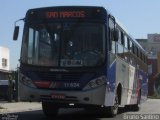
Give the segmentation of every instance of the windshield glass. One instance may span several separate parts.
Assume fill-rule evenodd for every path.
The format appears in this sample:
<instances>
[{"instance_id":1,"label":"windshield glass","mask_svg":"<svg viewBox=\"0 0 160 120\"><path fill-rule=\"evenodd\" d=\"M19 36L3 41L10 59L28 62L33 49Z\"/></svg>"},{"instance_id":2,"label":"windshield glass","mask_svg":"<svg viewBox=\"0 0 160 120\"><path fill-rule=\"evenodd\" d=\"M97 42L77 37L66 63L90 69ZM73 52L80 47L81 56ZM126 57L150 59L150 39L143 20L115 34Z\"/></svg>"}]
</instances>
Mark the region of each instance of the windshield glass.
<instances>
[{"instance_id":1,"label":"windshield glass","mask_svg":"<svg viewBox=\"0 0 160 120\"><path fill-rule=\"evenodd\" d=\"M103 24L97 23L48 23L46 24L34 24L27 26L25 26L22 48L21 57L22 62L25 63L33 65L45 66L60 67L86 67L97 66L101 65L104 61L105 55L105 28Z\"/></svg>"}]
</instances>

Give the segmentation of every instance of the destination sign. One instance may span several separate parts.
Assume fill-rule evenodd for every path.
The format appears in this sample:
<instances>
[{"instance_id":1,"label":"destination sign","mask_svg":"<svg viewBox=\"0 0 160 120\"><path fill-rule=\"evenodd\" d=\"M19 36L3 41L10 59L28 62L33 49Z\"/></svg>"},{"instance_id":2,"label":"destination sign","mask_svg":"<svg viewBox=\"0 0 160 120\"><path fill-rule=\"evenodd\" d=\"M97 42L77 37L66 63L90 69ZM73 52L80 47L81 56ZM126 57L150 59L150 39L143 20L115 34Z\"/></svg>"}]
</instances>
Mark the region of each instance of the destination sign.
<instances>
[{"instance_id":1,"label":"destination sign","mask_svg":"<svg viewBox=\"0 0 160 120\"><path fill-rule=\"evenodd\" d=\"M85 11L62 11L58 12L53 11L49 12L46 12L46 18L50 19L53 18L84 18L86 16Z\"/></svg>"},{"instance_id":2,"label":"destination sign","mask_svg":"<svg viewBox=\"0 0 160 120\"><path fill-rule=\"evenodd\" d=\"M61 20L63 21L70 20L88 20L97 21L95 20L102 21L106 21L107 19L107 13L105 9L98 7L58 7L53 7L49 8L42 8L32 9L27 12L25 20L27 22L49 22Z\"/></svg>"}]
</instances>

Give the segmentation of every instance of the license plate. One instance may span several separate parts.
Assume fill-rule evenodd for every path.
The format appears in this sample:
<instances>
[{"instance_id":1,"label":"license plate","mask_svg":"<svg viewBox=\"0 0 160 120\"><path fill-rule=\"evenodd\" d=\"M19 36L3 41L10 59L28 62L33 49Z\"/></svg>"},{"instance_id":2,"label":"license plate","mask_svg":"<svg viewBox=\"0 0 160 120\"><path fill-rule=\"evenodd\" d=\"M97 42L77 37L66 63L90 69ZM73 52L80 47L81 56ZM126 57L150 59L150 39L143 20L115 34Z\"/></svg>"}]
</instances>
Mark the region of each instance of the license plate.
<instances>
[{"instance_id":1,"label":"license plate","mask_svg":"<svg viewBox=\"0 0 160 120\"><path fill-rule=\"evenodd\" d=\"M65 95L63 94L51 94L51 98L54 99L64 99L65 97Z\"/></svg>"}]
</instances>

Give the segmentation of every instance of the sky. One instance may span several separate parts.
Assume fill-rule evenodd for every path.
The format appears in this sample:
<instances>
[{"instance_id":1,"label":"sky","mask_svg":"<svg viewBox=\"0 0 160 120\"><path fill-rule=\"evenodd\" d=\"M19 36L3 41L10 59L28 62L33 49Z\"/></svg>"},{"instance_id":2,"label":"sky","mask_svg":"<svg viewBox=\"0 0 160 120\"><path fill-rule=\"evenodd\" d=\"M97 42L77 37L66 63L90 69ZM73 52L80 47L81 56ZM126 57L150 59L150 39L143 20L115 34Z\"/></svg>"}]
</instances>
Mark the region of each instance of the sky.
<instances>
[{"instance_id":1,"label":"sky","mask_svg":"<svg viewBox=\"0 0 160 120\"><path fill-rule=\"evenodd\" d=\"M27 10L31 8L45 7L52 6L78 5L93 6L102 6L104 7L111 12L132 36L132 37L136 39L139 38L147 38L147 34L154 33L160 33L160 0L0 0L0 46L6 47L10 49L10 69L13 70L16 68L19 63L18 60L20 57L21 42L22 40L23 22L19 22L18 25L20 26L20 30L19 37L17 41L13 41L14 22L19 19L24 18Z\"/></svg>"}]
</instances>

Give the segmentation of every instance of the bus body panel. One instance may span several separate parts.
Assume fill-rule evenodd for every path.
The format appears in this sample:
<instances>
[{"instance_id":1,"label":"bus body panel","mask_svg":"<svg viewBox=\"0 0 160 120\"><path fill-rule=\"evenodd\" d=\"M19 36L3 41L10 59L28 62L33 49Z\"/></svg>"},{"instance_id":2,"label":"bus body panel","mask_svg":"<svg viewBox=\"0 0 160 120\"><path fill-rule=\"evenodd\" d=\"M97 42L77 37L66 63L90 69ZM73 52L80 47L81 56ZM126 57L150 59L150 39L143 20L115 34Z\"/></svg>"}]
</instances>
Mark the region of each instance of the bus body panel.
<instances>
[{"instance_id":1,"label":"bus body panel","mask_svg":"<svg viewBox=\"0 0 160 120\"><path fill-rule=\"evenodd\" d=\"M24 91L19 91L20 97L21 95L21 100L28 101L39 101L43 100L48 101L55 101L61 103L65 102L65 103L69 104L70 103L81 104L98 105L104 105L104 97L106 85L104 85L100 87L86 91L62 91L54 90L38 89L29 87L20 82L19 85L20 88L18 88ZM62 97L59 96L63 95ZM100 93L102 94L99 94ZM63 97L64 96L64 99Z\"/></svg>"},{"instance_id":2,"label":"bus body panel","mask_svg":"<svg viewBox=\"0 0 160 120\"><path fill-rule=\"evenodd\" d=\"M127 63L123 60L121 58L117 57L116 58L112 55L111 57L110 55L110 62L108 78L109 83L107 83L108 86L106 90L106 106L113 105L114 96L117 88L115 90L115 86L116 84L116 88L120 83L122 86L121 104L121 105L125 105L136 104L137 102L137 96L140 89L141 87L142 91L142 101L144 101L146 100L147 92L147 74L142 71L135 68L134 66ZM110 99L111 97L110 102L107 101L109 97ZM142 86L139 85L141 84ZM112 87L112 91L111 89ZM139 83L140 82L142 83ZM111 85L108 85L109 84Z\"/></svg>"},{"instance_id":3,"label":"bus body panel","mask_svg":"<svg viewBox=\"0 0 160 120\"><path fill-rule=\"evenodd\" d=\"M128 93L129 83L129 79L128 75L130 75L128 73L129 65L123 60L118 57L117 56L116 63L116 85L117 87L119 83L120 84L122 85L122 98L121 96L122 100L121 99L122 103L120 104L124 105L127 104Z\"/></svg>"},{"instance_id":4,"label":"bus body panel","mask_svg":"<svg viewBox=\"0 0 160 120\"><path fill-rule=\"evenodd\" d=\"M114 103L115 94L115 90L116 86L115 87L116 81L116 71L115 73L116 69L116 58L115 54L113 54L110 52L108 52L108 60L107 75L107 79L106 84L107 84L106 88L105 99L105 106L112 106Z\"/></svg>"}]
</instances>

